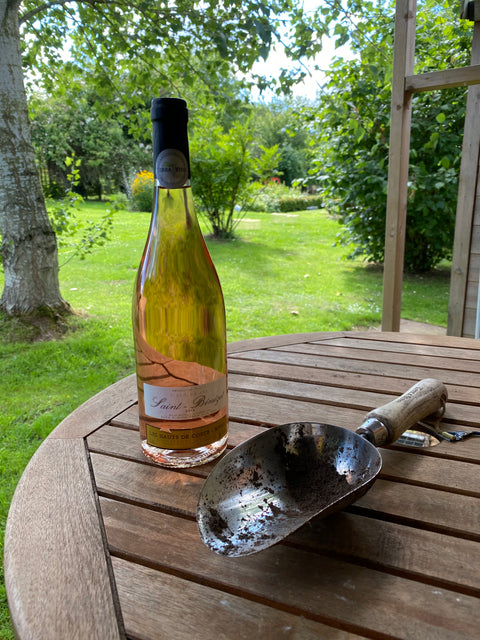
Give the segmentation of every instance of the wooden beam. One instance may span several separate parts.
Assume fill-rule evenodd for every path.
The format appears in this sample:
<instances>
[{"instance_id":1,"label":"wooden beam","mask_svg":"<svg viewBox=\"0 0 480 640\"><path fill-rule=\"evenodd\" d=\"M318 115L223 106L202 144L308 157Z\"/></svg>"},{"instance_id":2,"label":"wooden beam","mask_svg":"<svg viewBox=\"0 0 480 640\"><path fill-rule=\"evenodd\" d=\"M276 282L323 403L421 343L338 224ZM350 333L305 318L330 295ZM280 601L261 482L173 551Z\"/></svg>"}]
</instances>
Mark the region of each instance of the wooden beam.
<instances>
[{"instance_id":1,"label":"wooden beam","mask_svg":"<svg viewBox=\"0 0 480 640\"><path fill-rule=\"evenodd\" d=\"M413 93L471 85L480 84L480 64L460 68L448 69L409 76L405 78L405 91Z\"/></svg>"},{"instance_id":2,"label":"wooden beam","mask_svg":"<svg viewBox=\"0 0 480 640\"><path fill-rule=\"evenodd\" d=\"M396 6L391 115L386 221L383 296L382 331L399 331L403 277L406 218L411 114L411 94L405 92L405 77L413 75L416 17L416 0L397 0Z\"/></svg>"}]
</instances>

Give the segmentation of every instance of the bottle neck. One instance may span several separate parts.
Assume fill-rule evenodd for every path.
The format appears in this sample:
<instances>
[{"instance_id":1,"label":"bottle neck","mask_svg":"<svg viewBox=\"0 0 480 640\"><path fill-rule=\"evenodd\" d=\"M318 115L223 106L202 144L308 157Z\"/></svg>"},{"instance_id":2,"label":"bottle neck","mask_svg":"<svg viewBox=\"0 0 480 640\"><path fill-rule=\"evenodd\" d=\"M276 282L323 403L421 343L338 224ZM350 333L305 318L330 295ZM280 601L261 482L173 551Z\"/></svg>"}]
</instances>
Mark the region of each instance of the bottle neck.
<instances>
[{"instance_id":1,"label":"bottle neck","mask_svg":"<svg viewBox=\"0 0 480 640\"><path fill-rule=\"evenodd\" d=\"M188 149L188 141L185 134L182 145L180 145L178 136L170 141L170 146L162 148L160 144L154 148L155 202L153 220L154 226L168 227L178 233L177 222L189 229L196 223L196 217L190 185L190 171Z\"/></svg>"},{"instance_id":2,"label":"bottle neck","mask_svg":"<svg viewBox=\"0 0 480 640\"><path fill-rule=\"evenodd\" d=\"M152 105L153 143L153 167L156 186L171 189L182 188L190 185L190 164L187 126L188 118L188 112L184 101L177 99L157 99Z\"/></svg>"},{"instance_id":3,"label":"bottle neck","mask_svg":"<svg viewBox=\"0 0 480 640\"><path fill-rule=\"evenodd\" d=\"M161 227L165 229L170 225L170 232L175 228L178 233L177 223L190 230L197 224L190 186L190 169L187 125L188 121L188 113L186 102L180 99L172 98L160 98L152 101L151 116L153 127L153 154L154 174L156 191L154 213L152 225Z\"/></svg>"}]
</instances>

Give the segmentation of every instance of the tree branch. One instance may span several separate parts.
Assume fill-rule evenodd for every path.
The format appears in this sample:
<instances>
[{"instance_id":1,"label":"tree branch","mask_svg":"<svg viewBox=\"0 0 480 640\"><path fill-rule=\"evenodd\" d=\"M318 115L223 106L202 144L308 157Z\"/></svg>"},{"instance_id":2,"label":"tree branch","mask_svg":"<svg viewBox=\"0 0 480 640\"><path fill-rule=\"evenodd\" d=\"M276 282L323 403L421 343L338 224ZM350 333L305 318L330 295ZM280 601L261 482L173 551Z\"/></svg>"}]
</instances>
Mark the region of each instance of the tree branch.
<instances>
[{"instance_id":1,"label":"tree branch","mask_svg":"<svg viewBox=\"0 0 480 640\"><path fill-rule=\"evenodd\" d=\"M50 2L45 2L24 14L19 16L19 25L29 21L40 13L50 8L58 5L63 6L67 4L73 0L54 0Z\"/></svg>"},{"instance_id":2,"label":"tree branch","mask_svg":"<svg viewBox=\"0 0 480 640\"><path fill-rule=\"evenodd\" d=\"M53 7L58 6L62 7L68 4L73 4L77 5L82 4L88 4L94 6L97 4L119 4L121 7L122 3L114 0L52 0L43 3L22 15L19 16L19 23L22 24L31 20L41 13Z\"/></svg>"}]
</instances>

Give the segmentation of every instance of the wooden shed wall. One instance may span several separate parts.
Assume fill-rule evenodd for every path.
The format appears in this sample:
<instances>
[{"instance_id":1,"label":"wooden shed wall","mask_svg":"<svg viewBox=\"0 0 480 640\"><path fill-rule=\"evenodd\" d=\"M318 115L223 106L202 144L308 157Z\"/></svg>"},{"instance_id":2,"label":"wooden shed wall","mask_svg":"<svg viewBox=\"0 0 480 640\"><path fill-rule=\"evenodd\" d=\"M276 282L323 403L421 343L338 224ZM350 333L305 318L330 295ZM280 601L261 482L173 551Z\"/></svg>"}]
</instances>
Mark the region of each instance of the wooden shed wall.
<instances>
[{"instance_id":1,"label":"wooden shed wall","mask_svg":"<svg viewBox=\"0 0 480 640\"><path fill-rule=\"evenodd\" d=\"M478 173L480 170L480 163L477 169L477 175L475 204L472 228L470 254L468 271L462 332L462 336L467 337L475 337L476 318L479 289L480 253L480 177Z\"/></svg>"}]
</instances>

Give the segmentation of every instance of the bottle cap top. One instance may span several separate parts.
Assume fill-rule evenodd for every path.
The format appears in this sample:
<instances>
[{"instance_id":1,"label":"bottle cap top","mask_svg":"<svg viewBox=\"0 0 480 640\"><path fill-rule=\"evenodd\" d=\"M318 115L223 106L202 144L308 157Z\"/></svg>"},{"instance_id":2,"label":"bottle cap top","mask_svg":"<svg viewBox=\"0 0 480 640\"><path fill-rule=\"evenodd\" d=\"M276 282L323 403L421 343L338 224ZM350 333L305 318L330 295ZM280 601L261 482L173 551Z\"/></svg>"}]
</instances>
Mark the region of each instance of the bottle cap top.
<instances>
[{"instance_id":1,"label":"bottle cap top","mask_svg":"<svg viewBox=\"0 0 480 640\"><path fill-rule=\"evenodd\" d=\"M152 100L151 107L151 121L170 119L188 121L188 113L187 104L185 100L178 98L156 98Z\"/></svg>"}]
</instances>

